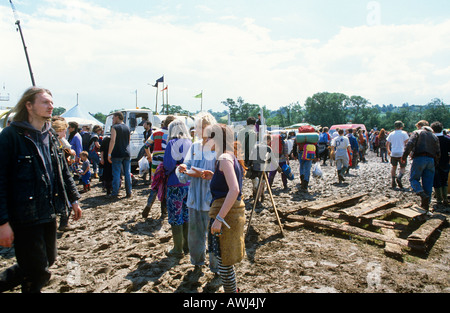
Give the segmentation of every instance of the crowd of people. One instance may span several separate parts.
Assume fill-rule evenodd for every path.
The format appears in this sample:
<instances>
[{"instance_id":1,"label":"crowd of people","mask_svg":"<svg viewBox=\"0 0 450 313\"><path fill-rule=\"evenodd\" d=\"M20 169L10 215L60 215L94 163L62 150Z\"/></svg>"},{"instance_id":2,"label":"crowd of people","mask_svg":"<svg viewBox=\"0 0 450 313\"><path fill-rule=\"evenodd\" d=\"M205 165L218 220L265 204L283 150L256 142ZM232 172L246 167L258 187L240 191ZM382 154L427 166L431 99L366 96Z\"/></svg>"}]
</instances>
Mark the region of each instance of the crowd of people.
<instances>
[{"instance_id":1,"label":"crowd of people","mask_svg":"<svg viewBox=\"0 0 450 313\"><path fill-rule=\"evenodd\" d=\"M410 180L411 189L421 198L421 206L425 211L427 215L432 215L430 204L434 187L435 197L438 204L448 205L448 190L450 138L440 121L433 122L430 126L428 121L422 120L415 125L417 129L409 134L403 130L405 124L401 121L395 121L393 130L389 132L384 129L379 130L371 130L367 135L363 129L346 129L346 136L343 129L339 129L332 135L323 136L326 145L332 147L332 153L336 163L339 183L344 181L344 174L351 168L356 168L359 161L367 162L365 158L367 151L372 151L381 157L381 162L388 162L388 156L390 157L391 169L390 173L391 179L391 187L405 190L402 179L406 172L408 157L412 160L410 171ZM322 156L318 155L324 158L324 165L329 151L325 149ZM323 127L322 134L327 134L328 129Z\"/></svg>"},{"instance_id":2,"label":"crowd of people","mask_svg":"<svg viewBox=\"0 0 450 313\"><path fill-rule=\"evenodd\" d=\"M291 170L292 160L298 160L300 168L300 192L307 192L313 166L322 163L324 167L335 163L339 185L343 183L351 168L357 168L359 162L367 162L366 155L371 151L381 158L381 162L391 162L392 188L402 188L408 157L412 159L410 179L411 187L421 199L421 207L431 215L430 202L433 186L438 203L448 206L447 189L449 166L450 138L445 134L442 123L421 121L416 124L417 130L408 135L401 120L395 123L394 130L389 133L384 130L338 129L331 134L327 127L312 131L316 141L299 143L296 132L269 133L257 119L249 116L246 126L238 129L217 122L210 113L201 112L195 116L195 127L190 131L184 122L175 116L168 116L155 130L146 121L144 137L144 147L149 167L150 194L141 214L146 219L156 200L160 202L161 218L166 218L172 230L173 246L166 254L177 259L188 254L197 272L206 262L206 254L209 253L209 269L220 277L225 292L238 292L234 265L243 260L245 248L244 238L245 206L243 199L243 180L252 180L253 201L264 200L264 188L260 199L256 199L258 187L271 188L278 172L285 191L289 190L288 181L294 179ZM0 274L0 290L5 291L21 284L23 292L39 292L50 278L49 268L56 259L56 230L69 230L69 216L77 220L83 215L77 201L82 198L76 186L77 182L83 185L83 192L89 193L92 179L99 178L108 197L117 198L123 181L127 198L133 196L130 150L130 130L120 112L114 113L110 136L102 136L103 128L96 126L92 129L80 129L76 123L67 123L62 117L52 117L53 101L50 90L33 87L26 91L16 107L13 122L0 135L0 159L3 165L0 170L0 246L9 247L14 243L18 263ZM262 180L262 173L268 173L268 186ZM60 216L60 224L57 228L56 216Z\"/></svg>"}]
</instances>

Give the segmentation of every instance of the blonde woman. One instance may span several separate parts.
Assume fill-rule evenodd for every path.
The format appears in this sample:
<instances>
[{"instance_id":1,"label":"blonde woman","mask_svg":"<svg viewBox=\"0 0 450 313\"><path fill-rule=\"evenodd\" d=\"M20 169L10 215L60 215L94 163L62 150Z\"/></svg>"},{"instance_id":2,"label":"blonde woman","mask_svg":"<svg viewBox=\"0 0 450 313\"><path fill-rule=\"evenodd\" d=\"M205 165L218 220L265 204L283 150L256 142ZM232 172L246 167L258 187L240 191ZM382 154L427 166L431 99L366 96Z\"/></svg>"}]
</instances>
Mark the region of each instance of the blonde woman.
<instances>
[{"instance_id":1,"label":"blonde woman","mask_svg":"<svg viewBox=\"0 0 450 313\"><path fill-rule=\"evenodd\" d=\"M167 184L166 201L168 217L168 222L171 226L174 246L167 254L176 257L181 257L189 251L187 239L188 237L189 218L186 204L189 187L189 182L180 182L176 174L177 167L182 164L187 153L192 144L191 138L188 130L184 122L180 119L176 119L170 123L168 128L169 140L164 154L163 163L164 168L167 179Z\"/></svg>"},{"instance_id":2,"label":"blonde woman","mask_svg":"<svg viewBox=\"0 0 450 313\"><path fill-rule=\"evenodd\" d=\"M191 263L195 266L196 271L201 270L201 266L205 264L206 254L206 242L208 231L210 205L212 198L210 187L210 181L201 178L201 171L205 170L214 171L215 167L216 155L208 143L209 140L206 135L205 128L216 124L215 118L209 113L199 113L195 118L195 132L200 139L194 142L187 154L183 164L178 167L177 174L178 178L183 182L190 181L187 203L189 214L189 229L188 240ZM217 260L210 251L209 258L209 266L212 272L217 273L218 269Z\"/></svg>"}]
</instances>

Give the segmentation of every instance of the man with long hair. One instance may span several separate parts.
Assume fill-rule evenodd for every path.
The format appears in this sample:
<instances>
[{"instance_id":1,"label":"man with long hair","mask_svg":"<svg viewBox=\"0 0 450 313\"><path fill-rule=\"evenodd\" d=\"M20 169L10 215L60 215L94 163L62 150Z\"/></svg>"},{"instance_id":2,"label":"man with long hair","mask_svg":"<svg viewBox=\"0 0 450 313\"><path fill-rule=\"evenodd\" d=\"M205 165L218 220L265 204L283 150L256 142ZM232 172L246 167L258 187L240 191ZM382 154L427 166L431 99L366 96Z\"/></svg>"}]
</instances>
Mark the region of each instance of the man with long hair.
<instances>
[{"instance_id":1,"label":"man with long hair","mask_svg":"<svg viewBox=\"0 0 450 313\"><path fill-rule=\"evenodd\" d=\"M53 108L53 100L51 92L47 89L32 87L25 91L15 108L13 122L0 133L0 246L7 247L14 245L17 263L0 274L0 291L9 290L22 284L22 292L40 292L42 287L49 281L50 277L49 267L53 264L56 258L56 215L67 211L69 202L72 206L73 218L77 221L81 216L81 210L77 202L80 197L55 133L51 128L51 120Z\"/></svg>"}]
</instances>

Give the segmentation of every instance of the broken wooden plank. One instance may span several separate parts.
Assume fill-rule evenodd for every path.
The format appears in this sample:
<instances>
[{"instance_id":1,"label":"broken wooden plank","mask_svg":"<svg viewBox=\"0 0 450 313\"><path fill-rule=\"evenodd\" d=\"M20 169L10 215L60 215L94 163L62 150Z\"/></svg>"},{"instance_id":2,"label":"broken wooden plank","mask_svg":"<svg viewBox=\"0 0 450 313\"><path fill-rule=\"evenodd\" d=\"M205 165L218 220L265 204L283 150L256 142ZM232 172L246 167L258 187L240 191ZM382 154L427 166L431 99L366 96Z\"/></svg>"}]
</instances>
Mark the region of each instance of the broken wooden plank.
<instances>
[{"instance_id":1,"label":"broken wooden plank","mask_svg":"<svg viewBox=\"0 0 450 313\"><path fill-rule=\"evenodd\" d=\"M374 219L379 218L377 219L382 219L388 216L393 213L394 208L390 208L390 209L381 210L374 212L373 213L364 215L363 217L367 219Z\"/></svg>"},{"instance_id":2,"label":"broken wooden plank","mask_svg":"<svg viewBox=\"0 0 450 313\"><path fill-rule=\"evenodd\" d=\"M434 232L446 222L446 216L438 213L436 213L431 217L424 223L415 231L407 237L407 241L413 242L417 244L425 244Z\"/></svg>"},{"instance_id":3,"label":"broken wooden plank","mask_svg":"<svg viewBox=\"0 0 450 313\"><path fill-rule=\"evenodd\" d=\"M341 224L332 222L325 220L320 220L316 218L307 217L307 216L292 215L288 216L288 220L293 221L297 221L306 223L314 226L325 227L333 230L337 230L348 233L354 234L359 236L391 243L399 245L403 247L409 247L411 246L408 240L403 239L399 238L393 238L377 233L365 230L358 227L346 225Z\"/></svg>"},{"instance_id":4,"label":"broken wooden plank","mask_svg":"<svg viewBox=\"0 0 450 313\"><path fill-rule=\"evenodd\" d=\"M384 251L386 255L397 257L401 257L404 254L400 245L389 242L386 242L385 245ZM395 232L391 229L382 228L382 233L387 236L393 238L397 237Z\"/></svg>"},{"instance_id":5,"label":"broken wooden plank","mask_svg":"<svg viewBox=\"0 0 450 313\"><path fill-rule=\"evenodd\" d=\"M291 222L289 223L285 223L284 225L284 229L289 230L296 230L304 226L304 223L300 222Z\"/></svg>"},{"instance_id":6,"label":"broken wooden plank","mask_svg":"<svg viewBox=\"0 0 450 313\"><path fill-rule=\"evenodd\" d=\"M370 214L368 214L364 215L365 218L372 219L379 218L377 219L382 219L392 214L394 209L403 209L411 207L417 204L413 203L415 202L410 202L408 203L402 204L395 208L391 208L382 210L379 210Z\"/></svg>"},{"instance_id":7,"label":"broken wooden plank","mask_svg":"<svg viewBox=\"0 0 450 313\"><path fill-rule=\"evenodd\" d=\"M392 200L381 200L372 202L368 202L360 204L356 206L340 210L350 216L356 217L360 217L369 213L380 210L395 206L398 200L394 200L390 199Z\"/></svg>"},{"instance_id":8,"label":"broken wooden plank","mask_svg":"<svg viewBox=\"0 0 450 313\"><path fill-rule=\"evenodd\" d=\"M335 219L339 219L348 221L352 223L361 224L366 224L378 227L394 229L403 229L407 226L391 221L382 220L374 219L369 219L364 216L359 218L353 217L354 216L349 216L343 213L335 212L324 211L323 213L322 211L322 216L324 216Z\"/></svg>"},{"instance_id":9,"label":"broken wooden plank","mask_svg":"<svg viewBox=\"0 0 450 313\"><path fill-rule=\"evenodd\" d=\"M409 218L414 218L422 215L426 213L426 211L418 207L414 206L409 208L393 209L393 213L395 213L404 217Z\"/></svg>"},{"instance_id":10,"label":"broken wooden plank","mask_svg":"<svg viewBox=\"0 0 450 313\"><path fill-rule=\"evenodd\" d=\"M306 208L306 205L304 204L297 204L299 205L295 205L287 207L283 207L283 206L278 209L280 216L284 217L283 218L289 215L294 214Z\"/></svg>"},{"instance_id":11,"label":"broken wooden plank","mask_svg":"<svg viewBox=\"0 0 450 313\"><path fill-rule=\"evenodd\" d=\"M407 226L403 224L398 223L391 221L382 220L376 219L372 219L371 221L371 225L382 228L383 229L393 229L402 230L406 228Z\"/></svg>"},{"instance_id":12,"label":"broken wooden plank","mask_svg":"<svg viewBox=\"0 0 450 313\"><path fill-rule=\"evenodd\" d=\"M353 213L359 211L364 210L372 206L374 206L383 200L386 200L384 199L373 199L369 201L364 201L357 204L353 206L341 209L340 211L343 212L348 215L357 216Z\"/></svg>"},{"instance_id":13,"label":"broken wooden plank","mask_svg":"<svg viewBox=\"0 0 450 313\"><path fill-rule=\"evenodd\" d=\"M339 207L347 205L355 201L359 200L363 197L367 195L369 193L362 193L354 195L338 199L325 201L322 202L305 208L306 209L311 212L315 212L324 210L329 209L333 207Z\"/></svg>"}]
</instances>

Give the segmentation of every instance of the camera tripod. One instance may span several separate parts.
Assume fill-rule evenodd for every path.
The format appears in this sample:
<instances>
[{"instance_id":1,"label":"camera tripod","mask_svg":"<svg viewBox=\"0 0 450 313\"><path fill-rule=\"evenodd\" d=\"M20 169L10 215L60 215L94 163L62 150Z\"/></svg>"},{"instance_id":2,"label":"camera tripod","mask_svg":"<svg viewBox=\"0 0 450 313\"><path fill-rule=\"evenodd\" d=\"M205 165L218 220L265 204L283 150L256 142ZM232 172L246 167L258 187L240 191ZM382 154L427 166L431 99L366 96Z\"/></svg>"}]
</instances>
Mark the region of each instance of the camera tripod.
<instances>
[{"instance_id":1,"label":"camera tripod","mask_svg":"<svg viewBox=\"0 0 450 313\"><path fill-rule=\"evenodd\" d=\"M252 216L257 204L264 189L264 185L262 184L265 184L269 193L270 197L275 213L280 229L282 235L284 236L283 229L279 216L273 197L272 191L267 175L265 171L262 171L259 178L258 186L257 191L252 210L250 216L247 229L247 234L250 227Z\"/></svg>"}]
</instances>

